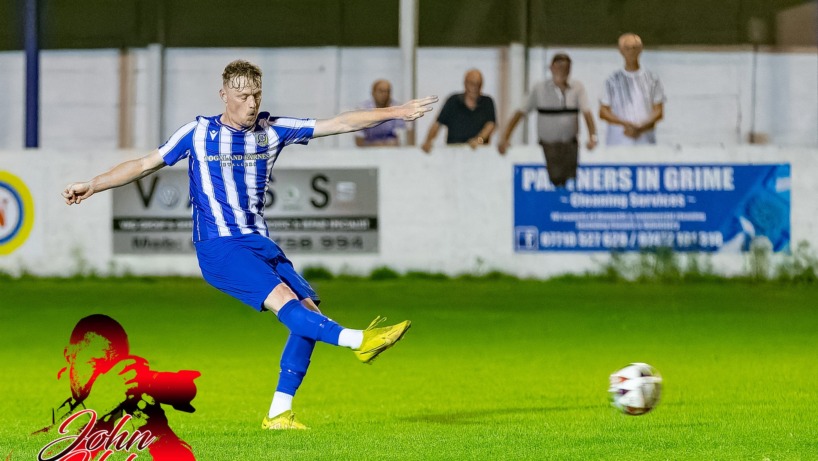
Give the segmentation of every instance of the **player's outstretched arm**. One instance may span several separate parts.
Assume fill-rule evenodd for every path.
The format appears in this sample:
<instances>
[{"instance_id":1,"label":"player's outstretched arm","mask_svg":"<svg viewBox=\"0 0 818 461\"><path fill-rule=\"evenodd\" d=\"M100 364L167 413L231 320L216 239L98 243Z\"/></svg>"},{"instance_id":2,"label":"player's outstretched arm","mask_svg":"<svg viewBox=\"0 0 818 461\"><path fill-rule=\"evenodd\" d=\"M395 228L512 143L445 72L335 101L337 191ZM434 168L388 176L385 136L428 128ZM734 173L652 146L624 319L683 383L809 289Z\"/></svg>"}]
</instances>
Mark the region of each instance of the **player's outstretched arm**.
<instances>
[{"instance_id":1,"label":"player's outstretched arm","mask_svg":"<svg viewBox=\"0 0 818 461\"><path fill-rule=\"evenodd\" d=\"M395 119L401 119L407 121L414 121L433 109L430 105L438 101L437 95L423 98L412 100L402 105L364 110L345 112L330 119L317 120L315 126L313 137L319 137L356 131L371 127L388 120Z\"/></svg>"},{"instance_id":2,"label":"player's outstretched arm","mask_svg":"<svg viewBox=\"0 0 818 461\"><path fill-rule=\"evenodd\" d=\"M79 182L68 184L62 194L67 205L78 204L96 193L127 184L150 174L162 168L166 163L157 149L144 157L127 161L120 164L86 182Z\"/></svg>"}]
</instances>

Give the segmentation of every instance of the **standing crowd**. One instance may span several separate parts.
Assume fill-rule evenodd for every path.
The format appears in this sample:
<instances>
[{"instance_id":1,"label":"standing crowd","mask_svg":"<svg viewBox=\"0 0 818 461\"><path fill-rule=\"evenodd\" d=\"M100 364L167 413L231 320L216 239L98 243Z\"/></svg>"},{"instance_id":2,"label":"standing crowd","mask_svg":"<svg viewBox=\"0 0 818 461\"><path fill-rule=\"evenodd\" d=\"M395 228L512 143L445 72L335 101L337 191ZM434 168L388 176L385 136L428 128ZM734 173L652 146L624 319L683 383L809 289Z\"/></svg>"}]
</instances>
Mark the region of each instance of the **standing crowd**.
<instances>
[{"instance_id":1,"label":"standing crowd","mask_svg":"<svg viewBox=\"0 0 818 461\"><path fill-rule=\"evenodd\" d=\"M511 146L510 139L516 127L530 113L537 112L537 138L542 149L550 180L556 187L564 186L568 180L575 177L579 161L580 131L580 117L585 123L588 137L583 144L589 152L599 144L599 138L592 107L583 83L570 76L572 61L568 54L560 52L552 56L547 77L533 86L525 98L525 103L514 111L505 124L497 144L498 152L504 155ZM656 73L642 67L639 60L643 47L640 36L626 32L618 38L618 48L624 60L624 66L610 74L605 82L599 102L599 118L608 123L604 141L608 146L656 144L655 126L663 117L663 106L666 99L661 81ZM483 76L478 69L469 69L464 76L464 90L447 97L420 146L425 153L432 153L434 140L443 127L446 131L446 143L451 145L466 144L473 149L489 144L498 124L494 100L482 92ZM361 146L385 146L414 145L414 131L409 123L390 121L356 134L356 145ZM361 104L360 108L386 107L395 103L391 98L391 84L385 80L377 80L372 87L372 99Z\"/></svg>"}]
</instances>

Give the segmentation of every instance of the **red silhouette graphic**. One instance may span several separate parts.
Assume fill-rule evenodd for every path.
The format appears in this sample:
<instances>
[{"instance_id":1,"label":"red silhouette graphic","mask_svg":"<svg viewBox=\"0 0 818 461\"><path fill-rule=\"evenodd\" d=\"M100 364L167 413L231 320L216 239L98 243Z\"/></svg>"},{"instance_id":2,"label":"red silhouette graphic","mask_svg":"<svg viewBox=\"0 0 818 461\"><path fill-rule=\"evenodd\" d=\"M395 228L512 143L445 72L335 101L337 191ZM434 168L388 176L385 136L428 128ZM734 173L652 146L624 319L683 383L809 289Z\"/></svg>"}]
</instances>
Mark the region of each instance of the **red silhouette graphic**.
<instances>
[{"instance_id":1,"label":"red silhouette graphic","mask_svg":"<svg viewBox=\"0 0 818 461\"><path fill-rule=\"evenodd\" d=\"M68 370L72 396L52 412L52 425L40 430L35 433L49 432L56 428L60 435L79 428L79 435L61 438L61 444L52 443L43 448L39 457L40 461L57 460L76 450L93 453L93 458L103 453L101 460L108 458L104 453L139 444L138 449L147 448L155 461L195 461L191 447L174 433L160 404L168 405L177 410L191 413L195 411L191 403L197 392L194 380L201 375L198 371L158 372L151 369L146 359L130 354L128 338L124 328L115 320L102 314L95 314L79 320L63 353L69 365L58 372L58 380ZM128 440L135 442L127 446ZM133 453L128 459L136 458Z\"/></svg>"}]
</instances>

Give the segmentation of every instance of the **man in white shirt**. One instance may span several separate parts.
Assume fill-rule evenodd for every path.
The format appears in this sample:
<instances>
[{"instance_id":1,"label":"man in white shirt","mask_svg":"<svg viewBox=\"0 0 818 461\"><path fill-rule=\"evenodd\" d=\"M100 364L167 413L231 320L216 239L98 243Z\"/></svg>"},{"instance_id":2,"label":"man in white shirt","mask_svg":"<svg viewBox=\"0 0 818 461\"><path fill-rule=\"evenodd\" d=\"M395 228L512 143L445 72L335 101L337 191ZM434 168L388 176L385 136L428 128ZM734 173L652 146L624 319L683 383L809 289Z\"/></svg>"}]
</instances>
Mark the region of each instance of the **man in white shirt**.
<instances>
[{"instance_id":1,"label":"man in white shirt","mask_svg":"<svg viewBox=\"0 0 818 461\"><path fill-rule=\"evenodd\" d=\"M600 103L599 117L608 122L606 141L607 145L636 145L656 143L655 128L656 123L663 118L663 105L666 100L662 84L656 74L640 67L639 58L643 48L641 37L632 33L626 33L619 37L619 49L625 61L625 67L615 72L606 80Z\"/></svg>"}]
</instances>

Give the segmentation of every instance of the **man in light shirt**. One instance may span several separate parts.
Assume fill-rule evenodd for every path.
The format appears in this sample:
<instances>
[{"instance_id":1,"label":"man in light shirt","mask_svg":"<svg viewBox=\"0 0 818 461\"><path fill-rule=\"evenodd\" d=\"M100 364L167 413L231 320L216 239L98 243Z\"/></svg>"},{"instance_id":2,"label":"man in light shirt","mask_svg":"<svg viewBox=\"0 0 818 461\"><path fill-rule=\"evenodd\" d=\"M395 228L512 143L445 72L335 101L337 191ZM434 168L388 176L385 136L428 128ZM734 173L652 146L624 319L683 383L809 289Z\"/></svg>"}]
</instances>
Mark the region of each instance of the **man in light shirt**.
<instances>
[{"instance_id":1,"label":"man in light shirt","mask_svg":"<svg viewBox=\"0 0 818 461\"><path fill-rule=\"evenodd\" d=\"M505 154L510 145L511 134L521 119L529 112L537 111L537 128L538 140L543 150L550 181L557 187L565 186L568 180L576 177L578 164L579 128L579 117L581 113L587 126L589 137L585 147L591 151L597 144L596 129L586 91L582 83L569 77L571 68L571 59L566 53L558 53L553 56L550 67L551 78L538 83L529 94L525 106L516 111L506 128L498 146L499 153Z\"/></svg>"},{"instance_id":2,"label":"man in light shirt","mask_svg":"<svg viewBox=\"0 0 818 461\"><path fill-rule=\"evenodd\" d=\"M600 102L600 118L608 122L606 141L606 145L639 145L656 143L655 124L663 118L663 105L666 99L661 82L656 74L640 67L639 58L643 48L641 37L632 33L626 33L619 37L619 49L625 61L624 69L618 70L607 78Z\"/></svg>"}]
</instances>

